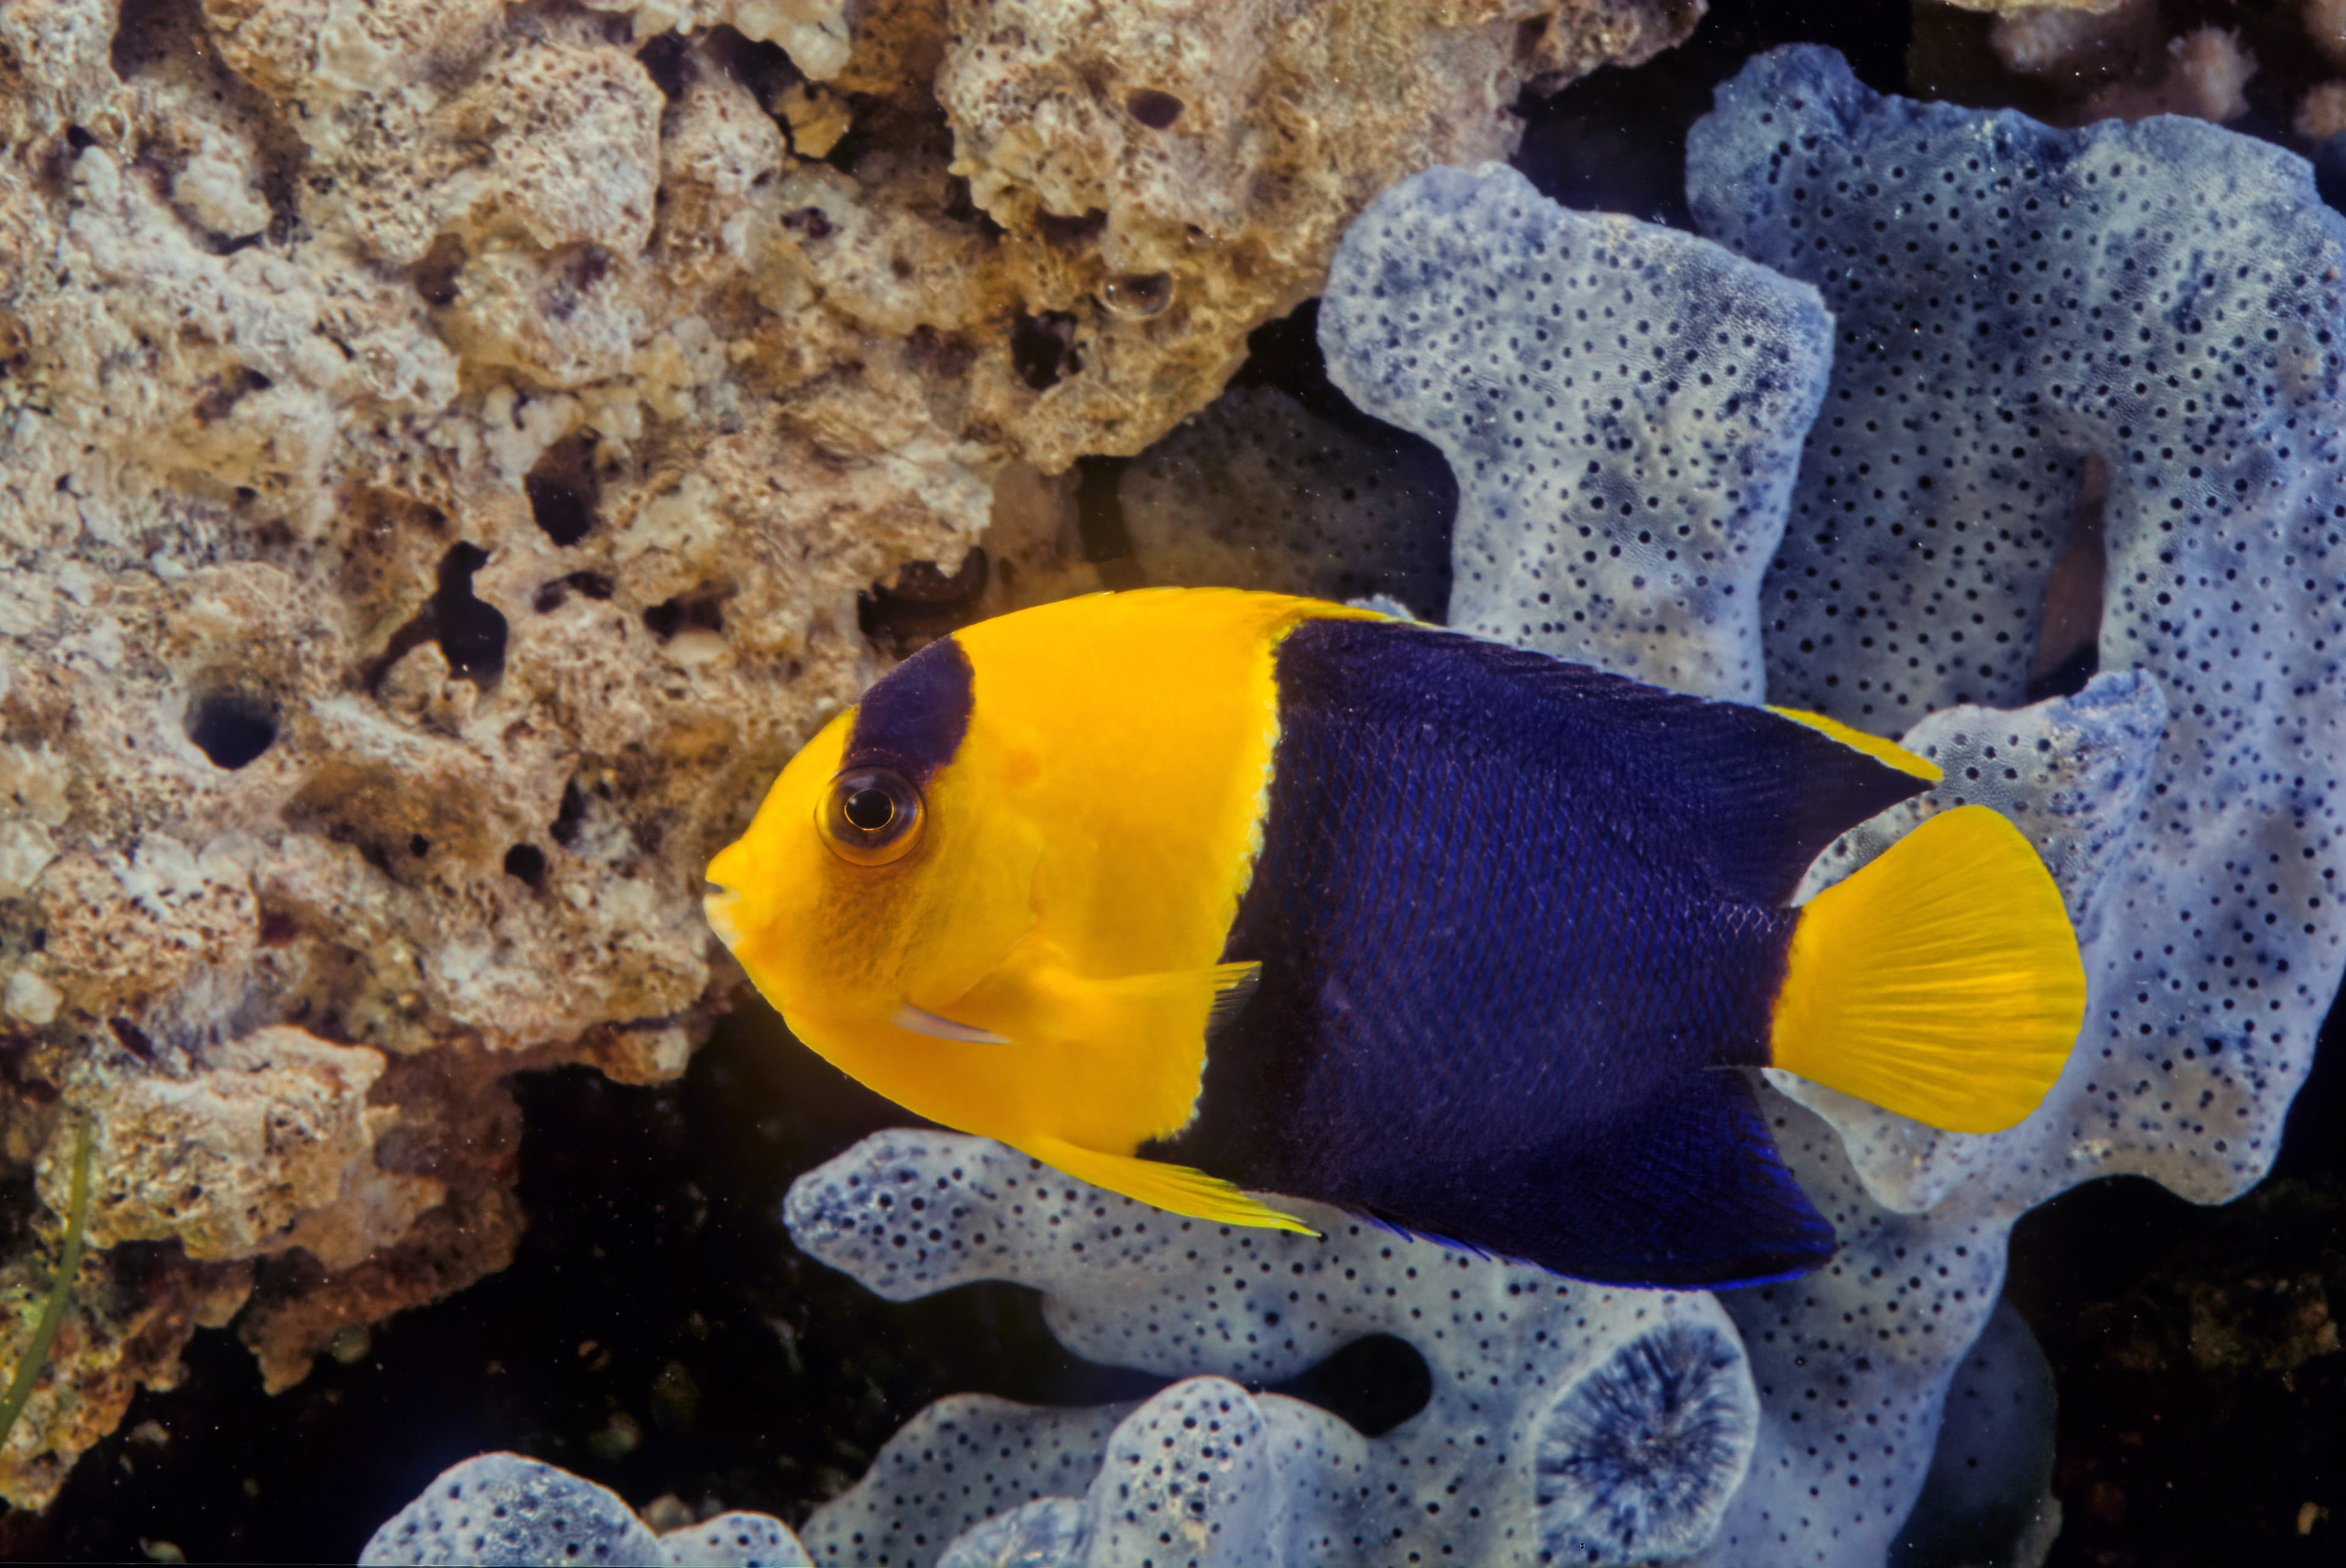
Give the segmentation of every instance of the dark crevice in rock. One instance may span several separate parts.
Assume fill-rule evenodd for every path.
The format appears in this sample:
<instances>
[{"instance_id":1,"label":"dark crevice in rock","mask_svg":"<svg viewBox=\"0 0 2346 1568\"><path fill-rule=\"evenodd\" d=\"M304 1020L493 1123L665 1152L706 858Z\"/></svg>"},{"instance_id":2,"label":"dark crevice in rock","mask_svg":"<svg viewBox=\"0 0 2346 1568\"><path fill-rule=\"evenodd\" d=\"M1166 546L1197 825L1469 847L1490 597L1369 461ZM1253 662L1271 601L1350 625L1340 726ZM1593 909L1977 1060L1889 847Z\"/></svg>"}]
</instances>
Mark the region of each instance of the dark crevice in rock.
<instances>
[{"instance_id":1,"label":"dark crevice in rock","mask_svg":"<svg viewBox=\"0 0 2346 1568\"><path fill-rule=\"evenodd\" d=\"M525 842L513 844L504 855L503 869L506 874L523 882L534 890L543 890L547 864L546 853L536 846Z\"/></svg>"},{"instance_id":2,"label":"dark crevice in rock","mask_svg":"<svg viewBox=\"0 0 2346 1568\"><path fill-rule=\"evenodd\" d=\"M1046 212L1038 213L1034 220L1035 229L1046 241L1063 249L1078 249L1093 244L1105 229L1107 217L1103 209L1092 209L1078 216L1067 216Z\"/></svg>"},{"instance_id":3,"label":"dark crevice in rock","mask_svg":"<svg viewBox=\"0 0 2346 1568\"><path fill-rule=\"evenodd\" d=\"M678 596L648 608L643 615L644 626L664 643L688 627L719 633L723 628L722 599L729 596L729 589L704 585L688 594Z\"/></svg>"},{"instance_id":4,"label":"dark crevice in rock","mask_svg":"<svg viewBox=\"0 0 2346 1568\"><path fill-rule=\"evenodd\" d=\"M248 366L241 366L233 372L211 379L197 402L194 411L198 422L206 424L216 423L231 412L245 396L256 392L266 390L273 384L270 377Z\"/></svg>"},{"instance_id":5,"label":"dark crevice in rock","mask_svg":"<svg viewBox=\"0 0 2346 1568\"><path fill-rule=\"evenodd\" d=\"M548 446L525 476L525 488L536 524L556 545L566 547L577 544L598 522L602 485L595 467L595 438L587 433L565 436Z\"/></svg>"},{"instance_id":6,"label":"dark crevice in rock","mask_svg":"<svg viewBox=\"0 0 2346 1568\"><path fill-rule=\"evenodd\" d=\"M680 33L671 31L658 34L643 43L636 51L636 57L669 104L678 100L692 79L692 56L688 39Z\"/></svg>"},{"instance_id":7,"label":"dark crevice in rock","mask_svg":"<svg viewBox=\"0 0 2346 1568\"><path fill-rule=\"evenodd\" d=\"M204 693L191 704L184 720L189 739L218 768L232 771L245 767L263 754L276 739L278 722L274 705L262 697L230 689Z\"/></svg>"},{"instance_id":8,"label":"dark crevice in rock","mask_svg":"<svg viewBox=\"0 0 2346 1568\"><path fill-rule=\"evenodd\" d=\"M2096 455L2084 461L2075 515L2068 536L2055 558L2045 583L2039 620L2038 643L2025 689L2026 699L2032 703L2054 697L2076 695L2098 669L2098 649L2106 558L2103 515L2107 489L2106 463Z\"/></svg>"},{"instance_id":9,"label":"dark crevice in rock","mask_svg":"<svg viewBox=\"0 0 2346 1568\"><path fill-rule=\"evenodd\" d=\"M585 797L575 779L566 782L555 819L548 828L549 835L556 844L566 850L575 848L578 840L586 808Z\"/></svg>"},{"instance_id":10,"label":"dark crevice in rock","mask_svg":"<svg viewBox=\"0 0 2346 1568\"><path fill-rule=\"evenodd\" d=\"M142 1060L151 1063L158 1059L158 1049L154 1039L130 1019L121 1016L115 1016L108 1019L108 1029L121 1044Z\"/></svg>"},{"instance_id":11,"label":"dark crevice in rock","mask_svg":"<svg viewBox=\"0 0 2346 1568\"><path fill-rule=\"evenodd\" d=\"M437 309L454 303L460 296L460 277L467 258L464 241L454 234L444 234L435 239L423 258L413 267L410 275L418 295L428 305Z\"/></svg>"},{"instance_id":12,"label":"dark crevice in rock","mask_svg":"<svg viewBox=\"0 0 2346 1568\"><path fill-rule=\"evenodd\" d=\"M1155 130L1168 129L1178 118L1186 107L1183 100L1172 94L1151 88L1137 88L1128 93L1125 101L1127 112L1143 126Z\"/></svg>"},{"instance_id":13,"label":"dark crevice in rock","mask_svg":"<svg viewBox=\"0 0 2346 1568\"><path fill-rule=\"evenodd\" d=\"M607 575L590 570L580 570L549 581L536 591L532 600L532 608L539 614L550 613L561 607L574 590L589 600L608 601L614 593L614 584Z\"/></svg>"},{"instance_id":14,"label":"dark crevice in rock","mask_svg":"<svg viewBox=\"0 0 2346 1568\"><path fill-rule=\"evenodd\" d=\"M459 542L444 557L438 572L439 586L430 605L434 631L452 674L484 687L493 684L502 675L508 626L504 615L473 595L473 575L488 558L487 552L467 542Z\"/></svg>"},{"instance_id":15,"label":"dark crevice in rock","mask_svg":"<svg viewBox=\"0 0 2346 1568\"><path fill-rule=\"evenodd\" d=\"M1076 318L1066 311L1047 311L1033 316L1022 311L1014 318L1009 346L1014 368L1028 387L1043 392L1082 369L1082 360L1076 347Z\"/></svg>"},{"instance_id":16,"label":"dark crevice in rock","mask_svg":"<svg viewBox=\"0 0 2346 1568\"><path fill-rule=\"evenodd\" d=\"M888 584L876 584L857 595L858 625L865 636L898 657L904 657L974 619L990 576L990 561L984 548L973 546L955 573L948 576L932 561L907 562Z\"/></svg>"},{"instance_id":17,"label":"dark crevice in rock","mask_svg":"<svg viewBox=\"0 0 2346 1568\"><path fill-rule=\"evenodd\" d=\"M1369 1438L1380 1437L1419 1413L1430 1401L1433 1389L1432 1373L1422 1353L1403 1339L1390 1334L1373 1334L1349 1343L1296 1378L1255 1391L1280 1394L1330 1410Z\"/></svg>"},{"instance_id":18,"label":"dark crevice in rock","mask_svg":"<svg viewBox=\"0 0 2346 1568\"><path fill-rule=\"evenodd\" d=\"M769 116L778 114L781 96L790 87L805 82L805 77L780 46L770 42L749 40L729 25L711 28L702 47L707 57L752 93Z\"/></svg>"}]
</instances>

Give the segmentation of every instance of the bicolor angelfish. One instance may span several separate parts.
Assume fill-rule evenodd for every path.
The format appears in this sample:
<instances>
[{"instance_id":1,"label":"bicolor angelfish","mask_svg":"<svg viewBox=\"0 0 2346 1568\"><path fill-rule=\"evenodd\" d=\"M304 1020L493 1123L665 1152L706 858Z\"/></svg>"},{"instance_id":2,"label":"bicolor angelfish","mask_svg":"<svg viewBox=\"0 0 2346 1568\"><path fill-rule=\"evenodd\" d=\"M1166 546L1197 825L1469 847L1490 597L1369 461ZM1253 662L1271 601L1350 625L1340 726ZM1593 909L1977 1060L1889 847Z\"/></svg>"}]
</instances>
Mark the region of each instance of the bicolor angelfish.
<instances>
[{"instance_id":1,"label":"bicolor angelfish","mask_svg":"<svg viewBox=\"0 0 2346 1568\"><path fill-rule=\"evenodd\" d=\"M927 1119L998 1139L1072 1176L1174 1213L1224 1224L1307 1229L1257 1193L1320 1200L1401 1228L1603 1283L1719 1287L1787 1277L1826 1260L1835 1235L1787 1171L1744 1070L1772 1064L1944 1129L1991 1132L2025 1117L2057 1077L2081 1025L2086 987L2076 944L2054 881L2024 836L1992 809L1967 805L1933 815L1865 867L1798 907L1790 901L1809 863L1841 832L1934 781L1928 761L1823 718L1695 697L1481 639L1327 603L1221 589L1150 589L1069 599L967 626L905 660L789 761L745 833L709 864L709 920L798 1037L855 1078Z\"/></svg>"}]
</instances>

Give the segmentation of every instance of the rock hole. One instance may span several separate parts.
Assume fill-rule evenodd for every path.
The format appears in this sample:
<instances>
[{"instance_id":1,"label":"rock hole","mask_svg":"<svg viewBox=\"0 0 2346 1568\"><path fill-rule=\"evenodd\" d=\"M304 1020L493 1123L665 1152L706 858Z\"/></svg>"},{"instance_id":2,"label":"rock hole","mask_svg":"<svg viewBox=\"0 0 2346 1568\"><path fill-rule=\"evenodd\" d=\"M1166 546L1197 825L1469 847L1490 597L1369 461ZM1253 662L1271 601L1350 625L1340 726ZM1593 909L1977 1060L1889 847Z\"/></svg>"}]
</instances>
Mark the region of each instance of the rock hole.
<instances>
[{"instance_id":1,"label":"rock hole","mask_svg":"<svg viewBox=\"0 0 2346 1568\"><path fill-rule=\"evenodd\" d=\"M127 1017L115 1016L108 1019L109 1030L124 1046L144 1060L150 1062L157 1060L158 1049L155 1042L146 1032Z\"/></svg>"},{"instance_id":2,"label":"rock hole","mask_svg":"<svg viewBox=\"0 0 2346 1568\"><path fill-rule=\"evenodd\" d=\"M189 13L195 7L186 0L123 0L118 8L116 29L109 46L109 65L118 79L127 84L148 68L168 59L172 45L185 43Z\"/></svg>"},{"instance_id":3,"label":"rock hole","mask_svg":"<svg viewBox=\"0 0 2346 1568\"><path fill-rule=\"evenodd\" d=\"M1021 311L1012 324L1010 348L1014 369L1031 389L1044 391L1081 369L1081 358L1075 346L1076 318L1065 311L1046 311L1035 317Z\"/></svg>"},{"instance_id":4,"label":"rock hole","mask_svg":"<svg viewBox=\"0 0 2346 1568\"><path fill-rule=\"evenodd\" d=\"M76 155L97 145L97 138L78 124L69 124L66 128L66 139L73 153Z\"/></svg>"},{"instance_id":5,"label":"rock hole","mask_svg":"<svg viewBox=\"0 0 2346 1568\"><path fill-rule=\"evenodd\" d=\"M504 855L503 867L506 874L518 880L535 890L543 890L546 867L546 858L544 851L533 844L524 842L512 845Z\"/></svg>"},{"instance_id":6,"label":"rock hole","mask_svg":"<svg viewBox=\"0 0 2346 1568\"><path fill-rule=\"evenodd\" d=\"M810 205L784 215L780 221L783 228L801 233L811 241L826 239L835 232L835 225L821 207Z\"/></svg>"},{"instance_id":7,"label":"rock hole","mask_svg":"<svg viewBox=\"0 0 2346 1568\"><path fill-rule=\"evenodd\" d=\"M226 770L241 769L266 751L277 737L277 717L272 704L260 697L230 689L202 694L190 706L185 719L185 731L189 740L217 767Z\"/></svg>"},{"instance_id":8,"label":"rock hole","mask_svg":"<svg viewBox=\"0 0 2346 1568\"><path fill-rule=\"evenodd\" d=\"M585 808L585 798L575 779L566 783L558 806L556 816L549 827L549 836L565 850L574 849L579 840Z\"/></svg>"},{"instance_id":9,"label":"rock hole","mask_svg":"<svg viewBox=\"0 0 2346 1568\"><path fill-rule=\"evenodd\" d=\"M724 627L721 603L724 593L704 585L687 595L678 596L647 609L642 616L645 626L663 643L688 627L720 633Z\"/></svg>"},{"instance_id":10,"label":"rock hole","mask_svg":"<svg viewBox=\"0 0 2346 1568\"><path fill-rule=\"evenodd\" d=\"M2107 466L2100 456L2089 456L2083 464L2075 517L2068 535L2047 576L2036 646L2025 694L2030 702L2077 693L2098 668L2098 646L2106 558L2104 516L2107 488Z\"/></svg>"},{"instance_id":11,"label":"rock hole","mask_svg":"<svg viewBox=\"0 0 2346 1568\"><path fill-rule=\"evenodd\" d=\"M250 367L239 367L235 372L207 378L193 412L200 423L210 424L226 416L246 396L254 392L265 390L273 384L270 377Z\"/></svg>"},{"instance_id":12,"label":"rock hole","mask_svg":"<svg viewBox=\"0 0 2346 1568\"><path fill-rule=\"evenodd\" d=\"M431 840L421 833L412 835L408 843L409 851L413 857L422 858L427 856L432 847Z\"/></svg>"},{"instance_id":13,"label":"rock hole","mask_svg":"<svg viewBox=\"0 0 2346 1568\"><path fill-rule=\"evenodd\" d=\"M411 270L411 279L418 295L429 307L441 308L453 304L460 296L459 280L468 256L463 239L453 233L438 236L422 259Z\"/></svg>"},{"instance_id":14,"label":"rock hole","mask_svg":"<svg viewBox=\"0 0 2346 1568\"><path fill-rule=\"evenodd\" d=\"M1381 1436L1419 1413L1431 1401L1433 1376L1422 1354L1405 1340L1389 1334L1375 1334L1349 1343L1296 1378L1263 1390L1311 1403L1336 1415L1370 1439Z\"/></svg>"},{"instance_id":15,"label":"rock hole","mask_svg":"<svg viewBox=\"0 0 2346 1568\"><path fill-rule=\"evenodd\" d=\"M536 524L558 546L568 547L579 542L599 519L600 483L594 465L595 438L584 433L563 437L547 447L525 478L525 490Z\"/></svg>"},{"instance_id":16,"label":"rock hole","mask_svg":"<svg viewBox=\"0 0 2346 1568\"><path fill-rule=\"evenodd\" d=\"M1064 249L1076 249L1093 242L1105 229L1107 219L1104 209L1091 209L1079 216L1070 217L1048 212L1038 213L1034 221L1037 231L1047 242Z\"/></svg>"},{"instance_id":17,"label":"rock hole","mask_svg":"<svg viewBox=\"0 0 2346 1568\"><path fill-rule=\"evenodd\" d=\"M559 608L573 590L590 600L607 601L614 592L614 585L609 576L597 572L584 570L569 574L543 585L533 596L533 607L537 613L546 614Z\"/></svg>"},{"instance_id":18,"label":"rock hole","mask_svg":"<svg viewBox=\"0 0 2346 1568\"><path fill-rule=\"evenodd\" d=\"M636 57L668 102L674 103L681 97L691 79L691 59L688 38L681 33L670 31L656 35L636 50Z\"/></svg>"},{"instance_id":19,"label":"rock hole","mask_svg":"<svg viewBox=\"0 0 2346 1568\"><path fill-rule=\"evenodd\" d=\"M864 636L903 657L971 620L990 578L990 561L983 548L973 546L954 573L947 576L933 561L916 561L905 564L889 583L875 585L857 596L858 624Z\"/></svg>"},{"instance_id":20,"label":"rock hole","mask_svg":"<svg viewBox=\"0 0 2346 1568\"><path fill-rule=\"evenodd\" d=\"M550 320L566 322L575 317L588 295L608 279L616 264L615 254L601 246L589 243L578 246L566 252L558 265L549 268L550 280L537 294L539 312Z\"/></svg>"},{"instance_id":21,"label":"rock hole","mask_svg":"<svg viewBox=\"0 0 2346 1568\"><path fill-rule=\"evenodd\" d=\"M482 687L494 683L502 674L508 626L505 615L475 597L471 585L474 574L488 558L488 552L468 542L459 542L447 552L438 567L438 587L431 603L432 628L452 674Z\"/></svg>"},{"instance_id":22,"label":"rock hole","mask_svg":"<svg viewBox=\"0 0 2346 1568\"><path fill-rule=\"evenodd\" d=\"M1140 88L1130 91L1125 101L1127 111L1137 121L1150 129L1162 130L1168 128L1177 121L1186 107L1183 100L1172 94L1151 88Z\"/></svg>"},{"instance_id":23,"label":"rock hole","mask_svg":"<svg viewBox=\"0 0 2346 1568\"><path fill-rule=\"evenodd\" d=\"M294 916L284 911L274 909L263 909L260 913L258 932L260 945L271 948L281 948L291 944L300 934L300 926Z\"/></svg>"},{"instance_id":24,"label":"rock hole","mask_svg":"<svg viewBox=\"0 0 2346 1568\"><path fill-rule=\"evenodd\" d=\"M718 66L750 90L769 115L775 115L782 94L790 87L804 82L806 78L779 45L765 41L753 42L729 25L719 25L710 29L704 46L708 56Z\"/></svg>"}]
</instances>

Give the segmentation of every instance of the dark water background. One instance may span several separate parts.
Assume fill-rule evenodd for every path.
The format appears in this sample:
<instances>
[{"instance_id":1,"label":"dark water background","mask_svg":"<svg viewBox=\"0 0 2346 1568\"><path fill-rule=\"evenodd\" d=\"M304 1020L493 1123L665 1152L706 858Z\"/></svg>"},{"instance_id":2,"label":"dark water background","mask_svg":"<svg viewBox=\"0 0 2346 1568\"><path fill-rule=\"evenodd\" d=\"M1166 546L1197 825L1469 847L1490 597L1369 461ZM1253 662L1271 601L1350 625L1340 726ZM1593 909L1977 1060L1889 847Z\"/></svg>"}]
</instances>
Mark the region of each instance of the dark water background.
<instances>
[{"instance_id":1,"label":"dark water background","mask_svg":"<svg viewBox=\"0 0 2346 1568\"><path fill-rule=\"evenodd\" d=\"M1032 1402L1091 1403L1145 1396L1159 1380L1077 1362L1049 1338L1032 1291L995 1284L893 1306L795 1252L775 1216L791 1177L903 1115L794 1044L763 1004L751 1003L722 1028L678 1084L631 1089L574 1068L519 1082L527 1123L519 1193L532 1218L514 1267L447 1301L376 1328L362 1350L273 1399L230 1334L199 1333L178 1390L138 1395L119 1431L89 1451L50 1512L0 1518L0 1555L138 1562L167 1542L191 1560L351 1560L373 1529L448 1464L484 1450L515 1448L581 1471L642 1506L670 1493L690 1510L755 1507L794 1522L859 1474L879 1445L921 1406L950 1391L985 1390ZM2346 1531L2346 1353L2306 1355L2346 1291L2346 1018L2333 1014L2271 1179L2241 1203L2201 1209L2132 1177L2082 1187L2024 1219L2014 1238L2009 1294L2045 1346L2061 1390L2055 1484L2066 1518L2052 1563L2149 1567L2336 1563ZM1799 39L1834 44L1874 87L1906 88L1907 7L1899 0L1826 4L1719 0L1694 41L1633 72L1605 71L1525 111L1530 126L1517 165L1558 199L1684 225L1680 172L1686 127L1708 107L1710 89L1756 50ZM1396 1341L1369 1342L1289 1388L1377 1432L1411 1414L1426 1397L1423 1365ZM1318 410L1340 409L1320 370L1309 310L1261 331L1242 380L1279 385ZM1086 516L1086 542L1103 557L1118 550L1114 515ZM2169 5L2170 17L2236 19L2231 6ZM2239 128L2280 137L2278 111L2263 107ZM2307 1504L2334 1511L2301 1532ZM1937 85L1963 98L1959 71Z\"/></svg>"}]
</instances>

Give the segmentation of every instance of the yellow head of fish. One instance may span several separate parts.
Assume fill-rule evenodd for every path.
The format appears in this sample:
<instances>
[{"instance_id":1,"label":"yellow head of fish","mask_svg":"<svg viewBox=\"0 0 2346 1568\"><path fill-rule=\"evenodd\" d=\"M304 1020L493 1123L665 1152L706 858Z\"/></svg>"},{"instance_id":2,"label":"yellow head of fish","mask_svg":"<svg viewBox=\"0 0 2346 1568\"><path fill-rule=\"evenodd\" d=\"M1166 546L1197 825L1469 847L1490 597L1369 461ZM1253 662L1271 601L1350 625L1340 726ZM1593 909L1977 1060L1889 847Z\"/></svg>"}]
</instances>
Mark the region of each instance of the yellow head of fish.
<instances>
[{"instance_id":1,"label":"yellow head of fish","mask_svg":"<svg viewBox=\"0 0 2346 1568\"><path fill-rule=\"evenodd\" d=\"M709 921L800 1039L866 1084L934 1121L1011 1142L1072 1169L1066 1147L1121 1156L1185 1124L1197 1099L1209 1013L1251 968L1219 962L1255 850L1276 728L1270 656L1278 625L1335 607L1261 595L1166 593L1090 596L985 622L923 649L826 727L785 767L744 836L710 862ZM1200 607L1232 623L1229 636L1198 636Z\"/></svg>"}]
</instances>

